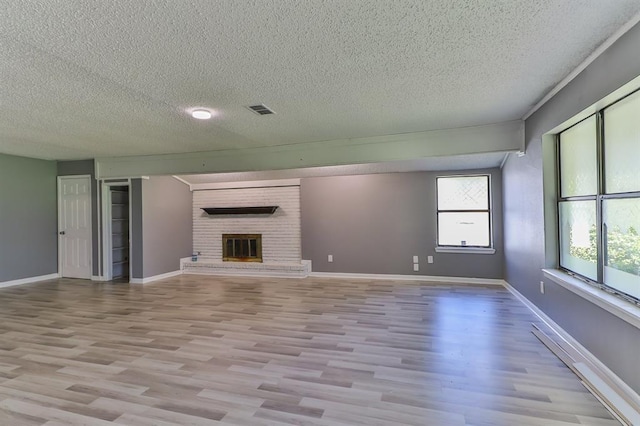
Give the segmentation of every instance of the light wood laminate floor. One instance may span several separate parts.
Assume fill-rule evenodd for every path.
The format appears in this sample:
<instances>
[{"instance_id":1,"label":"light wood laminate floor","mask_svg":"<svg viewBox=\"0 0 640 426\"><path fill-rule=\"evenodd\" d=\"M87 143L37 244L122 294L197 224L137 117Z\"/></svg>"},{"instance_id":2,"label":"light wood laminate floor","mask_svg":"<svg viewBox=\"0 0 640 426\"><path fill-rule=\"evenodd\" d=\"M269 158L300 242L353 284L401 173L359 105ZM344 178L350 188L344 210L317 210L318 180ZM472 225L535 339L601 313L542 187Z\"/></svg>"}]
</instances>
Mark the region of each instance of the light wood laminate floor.
<instances>
[{"instance_id":1,"label":"light wood laminate floor","mask_svg":"<svg viewBox=\"0 0 640 426\"><path fill-rule=\"evenodd\" d=\"M545 425L618 425L576 377L529 332L535 316L502 287L363 280L228 278L185 275L146 285L110 284L64 279L0 290L0 425L124 424L129 425L207 425L217 423L243 425Z\"/></svg>"}]
</instances>

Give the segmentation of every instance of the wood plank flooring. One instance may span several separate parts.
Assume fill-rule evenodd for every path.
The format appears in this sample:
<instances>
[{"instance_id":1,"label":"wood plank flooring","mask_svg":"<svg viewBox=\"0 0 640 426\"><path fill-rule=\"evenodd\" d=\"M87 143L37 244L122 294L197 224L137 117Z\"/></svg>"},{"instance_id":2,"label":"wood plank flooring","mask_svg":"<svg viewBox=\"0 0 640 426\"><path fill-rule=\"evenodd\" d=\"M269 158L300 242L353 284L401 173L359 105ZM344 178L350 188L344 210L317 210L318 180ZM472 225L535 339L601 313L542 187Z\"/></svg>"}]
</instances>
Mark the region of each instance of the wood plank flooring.
<instances>
[{"instance_id":1,"label":"wood plank flooring","mask_svg":"<svg viewBox=\"0 0 640 426\"><path fill-rule=\"evenodd\" d=\"M302 279L227 278L185 275L146 285L110 284L64 279L0 290L0 425L155 425L293 425L619 425L565 366L530 333L533 315L503 288L393 281Z\"/></svg>"}]
</instances>

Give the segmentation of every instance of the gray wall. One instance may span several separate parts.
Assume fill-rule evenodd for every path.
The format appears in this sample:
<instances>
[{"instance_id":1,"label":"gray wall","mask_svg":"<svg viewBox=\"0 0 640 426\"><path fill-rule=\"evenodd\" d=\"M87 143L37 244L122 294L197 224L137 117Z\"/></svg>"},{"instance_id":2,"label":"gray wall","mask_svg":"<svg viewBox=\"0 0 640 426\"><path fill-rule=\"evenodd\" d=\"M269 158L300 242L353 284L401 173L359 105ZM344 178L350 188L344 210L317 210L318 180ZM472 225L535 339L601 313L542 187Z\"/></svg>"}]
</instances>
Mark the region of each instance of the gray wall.
<instances>
[{"instance_id":1,"label":"gray wall","mask_svg":"<svg viewBox=\"0 0 640 426\"><path fill-rule=\"evenodd\" d=\"M640 330L549 281L544 295L539 293L539 281L544 279L540 269L550 262L545 260L544 217L542 169L543 165L542 135L596 102L634 78L640 75L640 56L637 51L640 44L640 24L635 26L608 49L562 90L525 122L526 156L522 157L510 156L503 170L504 204L505 279L522 294L534 303L596 356L636 391L640 394L640 370L637 366L637 355L640 351Z\"/></svg>"},{"instance_id":2,"label":"gray wall","mask_svg":"<svg viewBox=\"0 0 640 426\"><path fill-rule=\"evenodd\" d=\"M91 197L92 219L92 274L96 276L100 275L99 270L100 266L99 255L99 226L98 221L99 213L99 193L98 183L95 178L94 167L94 160L80 160L76 161L57 161L57 176L85 175L91 175Z\"/></svg>"},{"instance_id":3,"label":"gray wall","mask_svg":"<svg viewBox=\"0 0 640 426\"><path fill-rule=\"evenodd\" d=\"M129 227L130 225L131 250L130 254L131 270L131 278L135 278L140 279L144 277L143 268L144 257L143 254L143 221L142 198L142 179L132 179L130 187L131 213Z\"/></svg>"},{"instance_id":4,"label":"gray wall","mask_svg":"<svg viewBox=\"0 0 640 426\"><path fill-rule=\"evenodd\" d=\"M148 180L142 179L142 257L143 261L142 268L144 278L175 271L180 269L179 258L191 256L193 247L192 214L192 195L188 186L172 177L152 177Z\"/></svg>"},{"instance_id":5,"label":"gray wall","mask_svg":"<svg viewBox=\"0 0 640 426\"><path fill-rule=\"evenodd\" d=\"M332 272L445 276L502 279L503 261L502 236L502 204L501 173L499 169L469 171L471 173L491 173L493 186L492 190L494 213L494 243L496 250L495 255L436 253L436 224L435 177L449 174L462 174L466 172L420 172L313 178L301 179L301 194L302 258L312 261L313 272ZM412 258L416 254L420 259L420 270L414 273ZM430 255L434 257L434 264L428 264L425 258ZM327 254L333 254L333 264L327 261Z\"/></svg>"},{"instance_id":6,"label":"gray wall","mask_svg":"<svg viewBox=\"0 0 640 426\"><path fill-rule=\"evenodd\" d=\"M52 161L37 160L0 154L0 282L8 281L57 273L58 269L57 256L57 200L56 163Z\"/></svg>"}]
</instances>

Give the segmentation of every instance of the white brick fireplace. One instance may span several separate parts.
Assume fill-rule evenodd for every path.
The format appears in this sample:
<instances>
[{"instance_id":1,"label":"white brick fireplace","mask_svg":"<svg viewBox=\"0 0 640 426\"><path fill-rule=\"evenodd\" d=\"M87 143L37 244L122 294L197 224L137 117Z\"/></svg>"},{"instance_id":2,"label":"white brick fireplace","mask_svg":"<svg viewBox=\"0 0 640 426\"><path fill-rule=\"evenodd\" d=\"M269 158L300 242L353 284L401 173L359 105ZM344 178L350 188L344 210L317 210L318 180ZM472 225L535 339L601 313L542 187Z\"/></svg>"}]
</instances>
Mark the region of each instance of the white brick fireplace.
<instances>
[{"instance_id":1,"label":"white brick fireplace","mask_svg":"<svg viewBox=\"0 0 640 426\"><path fill-rule=\"evenodd\" d=\"M193 254L199 253L197 261L183 258L182 267L185 273L212 273L252 275L283 275L304 276L308 274L310 266L301 260L300 183L288 183L280 186L271 182L268 186L234 187L193 190ZM262 234L262 263L254 262L224 262L222 258L222 234ZM257 207L260 206L279 206L273 214L208 215L202 208L217 207Z\"/></svg>"}]
</instances>

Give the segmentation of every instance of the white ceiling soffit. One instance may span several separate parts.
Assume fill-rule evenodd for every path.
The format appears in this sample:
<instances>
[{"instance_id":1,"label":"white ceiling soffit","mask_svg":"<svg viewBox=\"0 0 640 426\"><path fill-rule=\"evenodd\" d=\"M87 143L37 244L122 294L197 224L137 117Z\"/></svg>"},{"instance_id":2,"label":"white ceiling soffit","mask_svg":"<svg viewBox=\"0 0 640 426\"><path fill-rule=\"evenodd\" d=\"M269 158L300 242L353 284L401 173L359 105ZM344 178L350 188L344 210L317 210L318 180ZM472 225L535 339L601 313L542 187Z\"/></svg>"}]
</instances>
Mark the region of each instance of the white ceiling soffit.
<instances>
[{"instance_id":1,"label":"white ceiling soffit","mask_svg":"<svg viewBox=\"0 0 640 426\"><path fill-rule=\"evenodd\" d=\"M131 0L93 2L0 0L0 152L46 159L74 159L247 149L398 134L505 122L521 118L545 94L640 9L638 0L550 0L468 1L432 0L309 1L245 0L170 2ZM195 107L214 109L218 114L210 121L195 121L186 112ZM267 104L276 114L259 117L245 107L259 103Z\"/></svg>"},{"instance_id":2,"label":"white ceiling soffit","mask_svg":"<svg viewBox=\"0 0 640 426\"><path fill-rule=\"evenodd\" d=\"M279 170L224 173L189 175L176 176L197 189L199 185L218 183L291 179L315 177L374 174L383 173L425 171L451 171L494 168L500 166L506 154L502 153L488 153L482 154L452 156L442 157L431 157L418 159L370 164L345 165Z\"/></svg>"},{"instance_id":3,"label":"white ceiling soffit","mask_svg":"<svg viewBox=\"0 0 640 426\"><path fill-rule=\"evenodd\" d=\"M521 120L499 124L364 138L358 138L249 149L149 156L100 158L96 159L96 178L111 178L138 175L171 175L270 170L278 170L324 166L374 163L422 158L498 152L514 152L524 149L524 124Z\"/></svg>"}]
</instances>

